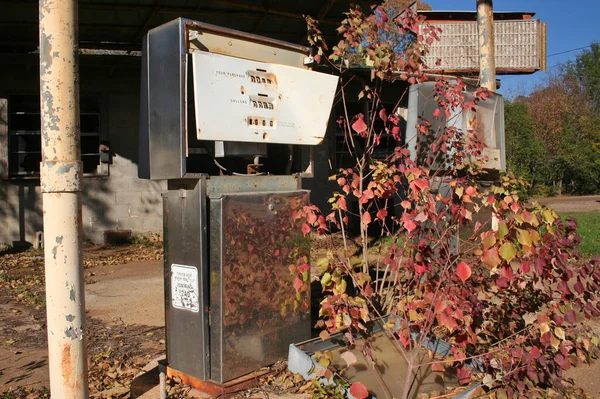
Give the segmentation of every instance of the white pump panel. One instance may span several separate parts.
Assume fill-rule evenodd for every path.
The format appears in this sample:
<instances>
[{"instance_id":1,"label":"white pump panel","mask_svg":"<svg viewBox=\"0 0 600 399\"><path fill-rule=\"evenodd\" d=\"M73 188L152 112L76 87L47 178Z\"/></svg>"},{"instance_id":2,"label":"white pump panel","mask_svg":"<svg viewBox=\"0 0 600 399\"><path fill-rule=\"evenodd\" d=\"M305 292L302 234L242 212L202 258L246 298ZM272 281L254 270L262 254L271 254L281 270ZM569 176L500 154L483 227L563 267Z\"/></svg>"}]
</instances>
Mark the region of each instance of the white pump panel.
<instances>
[{"instance_id":1,"label":"white pump panel","mask_svg":"<svg viewBox=\"0 0 600 399\"><path fill-rule=\"evenodd\" d=\"M339 77L326 74L283 65L258 62L200 51L196 51L192 53L193 61L193 78L197 139L203 140L318 145L324 138Z\"/></svg>"}]
</instances>

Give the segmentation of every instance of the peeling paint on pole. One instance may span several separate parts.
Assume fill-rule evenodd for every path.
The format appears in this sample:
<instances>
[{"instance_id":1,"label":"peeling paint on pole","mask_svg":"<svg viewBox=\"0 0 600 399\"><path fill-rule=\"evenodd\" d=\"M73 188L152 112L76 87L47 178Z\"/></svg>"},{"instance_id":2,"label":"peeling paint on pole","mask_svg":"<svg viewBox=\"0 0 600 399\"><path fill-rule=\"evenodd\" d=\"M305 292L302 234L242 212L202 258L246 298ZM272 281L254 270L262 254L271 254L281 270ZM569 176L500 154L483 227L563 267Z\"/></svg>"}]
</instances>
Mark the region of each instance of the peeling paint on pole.
<instances>
[{"instance_id":1,"label":"peeling paint on pole","mask_svg":"<svg viewBox=\"0 0 600 399\"><path fill-rule=\"evenodd\" d=\"M87 368L87 355L85 333L85 314L82 257L82 166L80 158L78 51L77 42L77 2L73 0L39 0L40 62L40 96L42 124L42 161L40 168L43 209L46 289L50 386L52 398L70 399L74 398L83 399L88 397Z\"/></svg>"},{"instance_id":2,"label":"peeling paint on pole","mask_svg":"<svg viewBox=\"0 0 600 399\"><path fill-rule=\"evenodd\" d=\"M493 23L493 0L477 0L477 23L479 35L480 67L480 82L481 86L486 88L491 91L496 91L496 78L495 55L495 43Z\"/></svg>"}]
</instances>

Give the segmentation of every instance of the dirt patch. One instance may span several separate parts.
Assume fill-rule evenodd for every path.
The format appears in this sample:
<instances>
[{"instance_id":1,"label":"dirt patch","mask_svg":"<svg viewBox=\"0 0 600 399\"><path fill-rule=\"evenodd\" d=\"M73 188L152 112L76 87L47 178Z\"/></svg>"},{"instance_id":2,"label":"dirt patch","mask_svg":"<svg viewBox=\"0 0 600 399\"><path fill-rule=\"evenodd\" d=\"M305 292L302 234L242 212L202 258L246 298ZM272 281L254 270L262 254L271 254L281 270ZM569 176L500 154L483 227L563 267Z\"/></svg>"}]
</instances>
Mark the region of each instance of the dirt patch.
<instances>
[{"instance_id":1,"label":"dirt patch","mask_svg":"<svg viewBox=\"0 0 600 399\"><path fill-rule=\"evenodd\" d=\"M86 248L84 258L86 285L86 291L90 291L86 322L90 393L90 397L121 398L128 397L131 380L150 359L164 353L164 309L162 287L162 249L157 246L134 245L123 247L92 246ZM43 251L28 251L24 253L5 253L0 259L0 384L5 398L30 397L32 388L36 391L33 397L48 397L48 392L42 388L49 385L46 328Z\"/></svg>"},{"instance_id":2,"label":"dirt patch","mask_svg":"<svg viewBox=\"0 0 600 399\"><path fill-rule=\"evenodd\" d=\"M133 262L122 265L97 266L88 272L88 283L86 287L86 309L90 315L108 323L120 322L126 324L138 324L154 326L164 326L164 295L163 290L164 282L162 261L147 261L143 262Z\"/></svg>"},{"instance_id":3,"label":"dirt patch","mask_svg":"<svg viewBox=\"0 0 600 399\"><path fill-rule=\"evenodd\" d=\"M0 386L8 388L18 386L39 388L49 384L47 367L48 361L46 345L45 313L43 309L31 309L14 301L9 290L1 290L0 299Z\"/></svg>"},{"instance_id":4,"label":"dirt patch","mask_svg":"<svg viewBox=\"0 0 600 399\"><path fill-rule=\"evenodd\" d=\"M541 204L547 205L551 207L557 212L581 212L600 211L600 196L596 195L597 196L560 196L548 198L541 198L536 200Z\"/></svg>"}]
</instances>

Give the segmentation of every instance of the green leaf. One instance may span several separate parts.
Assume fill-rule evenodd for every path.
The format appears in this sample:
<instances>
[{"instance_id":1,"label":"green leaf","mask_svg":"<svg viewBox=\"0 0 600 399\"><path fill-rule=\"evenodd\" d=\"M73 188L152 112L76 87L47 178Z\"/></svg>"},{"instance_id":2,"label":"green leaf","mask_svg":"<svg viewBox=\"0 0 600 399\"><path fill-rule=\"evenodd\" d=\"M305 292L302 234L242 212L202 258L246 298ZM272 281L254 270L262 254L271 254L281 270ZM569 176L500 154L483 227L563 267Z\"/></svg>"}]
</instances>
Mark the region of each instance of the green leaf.
<instances>
[{"instance_id":1,"label":"green leaf","mask_svg":"<svg viewBox=\"0 0 600 399\"><path fill-rule=\"evenodd\" d=\"M321 283L323 287L325 287L330 283L332 278L330 273L326 272L322 277L321 279Z\"/></svg>"},{"instance_id":2,"label":"green leaf","mask_svg":"<svg viewBox=\"0 0 600 399\"><path fill-rule=\"evenodd\" d=\"M508 233L508 228L505 221L501 221L499 222L498 231L498 235L499 239L501 239L505 237Z\"/></svg>"},{"instance_id":3,"label":"green leaf","mask_svg":"<svg viewBox=\"0 0 600 399\"><path fill-rule=\"evenodd\" d=\"M505 242L500 248L499 253L501 257L509 263L515 258L516 254L515 248L513 244L509 242Z\"/></svg>"}]
</instances>

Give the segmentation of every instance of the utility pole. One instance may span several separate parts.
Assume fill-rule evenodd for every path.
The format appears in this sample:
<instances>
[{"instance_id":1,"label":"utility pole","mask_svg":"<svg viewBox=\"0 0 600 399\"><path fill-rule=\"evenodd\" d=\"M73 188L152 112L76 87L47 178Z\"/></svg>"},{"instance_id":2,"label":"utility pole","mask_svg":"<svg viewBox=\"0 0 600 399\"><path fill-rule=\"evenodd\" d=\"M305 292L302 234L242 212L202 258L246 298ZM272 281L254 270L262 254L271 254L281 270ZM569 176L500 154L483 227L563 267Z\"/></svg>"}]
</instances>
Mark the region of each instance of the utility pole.
<instances>
[{"instance_id":1,"label":"utility pole","mask_svg":"<svg viewBox=\"0 0 600 399\"><path fill-rule=\"evenodd\" d=\"M46 298L49 365L51 396L57 399L88 399L87 364L87 353L85 331L85 310L82 259L82 164L80 158L78 40L78 17L77 0L40 0L39 5L40 67L40 83L42 154L40 169L43 212Z\"/></svg>"},{"instance_id":2,"label":"utility pole","mask_svg":"<svg viewBox=\"0 0 600 399\"><path fill-rule=\"evenodd\" d=\"M479 44L480 64L480 85L493 92L497 91L496 90L495 49L494 31L493 22L493 0L476 0L477 6L477 20Z\"/></svg>"}]
</instances>

